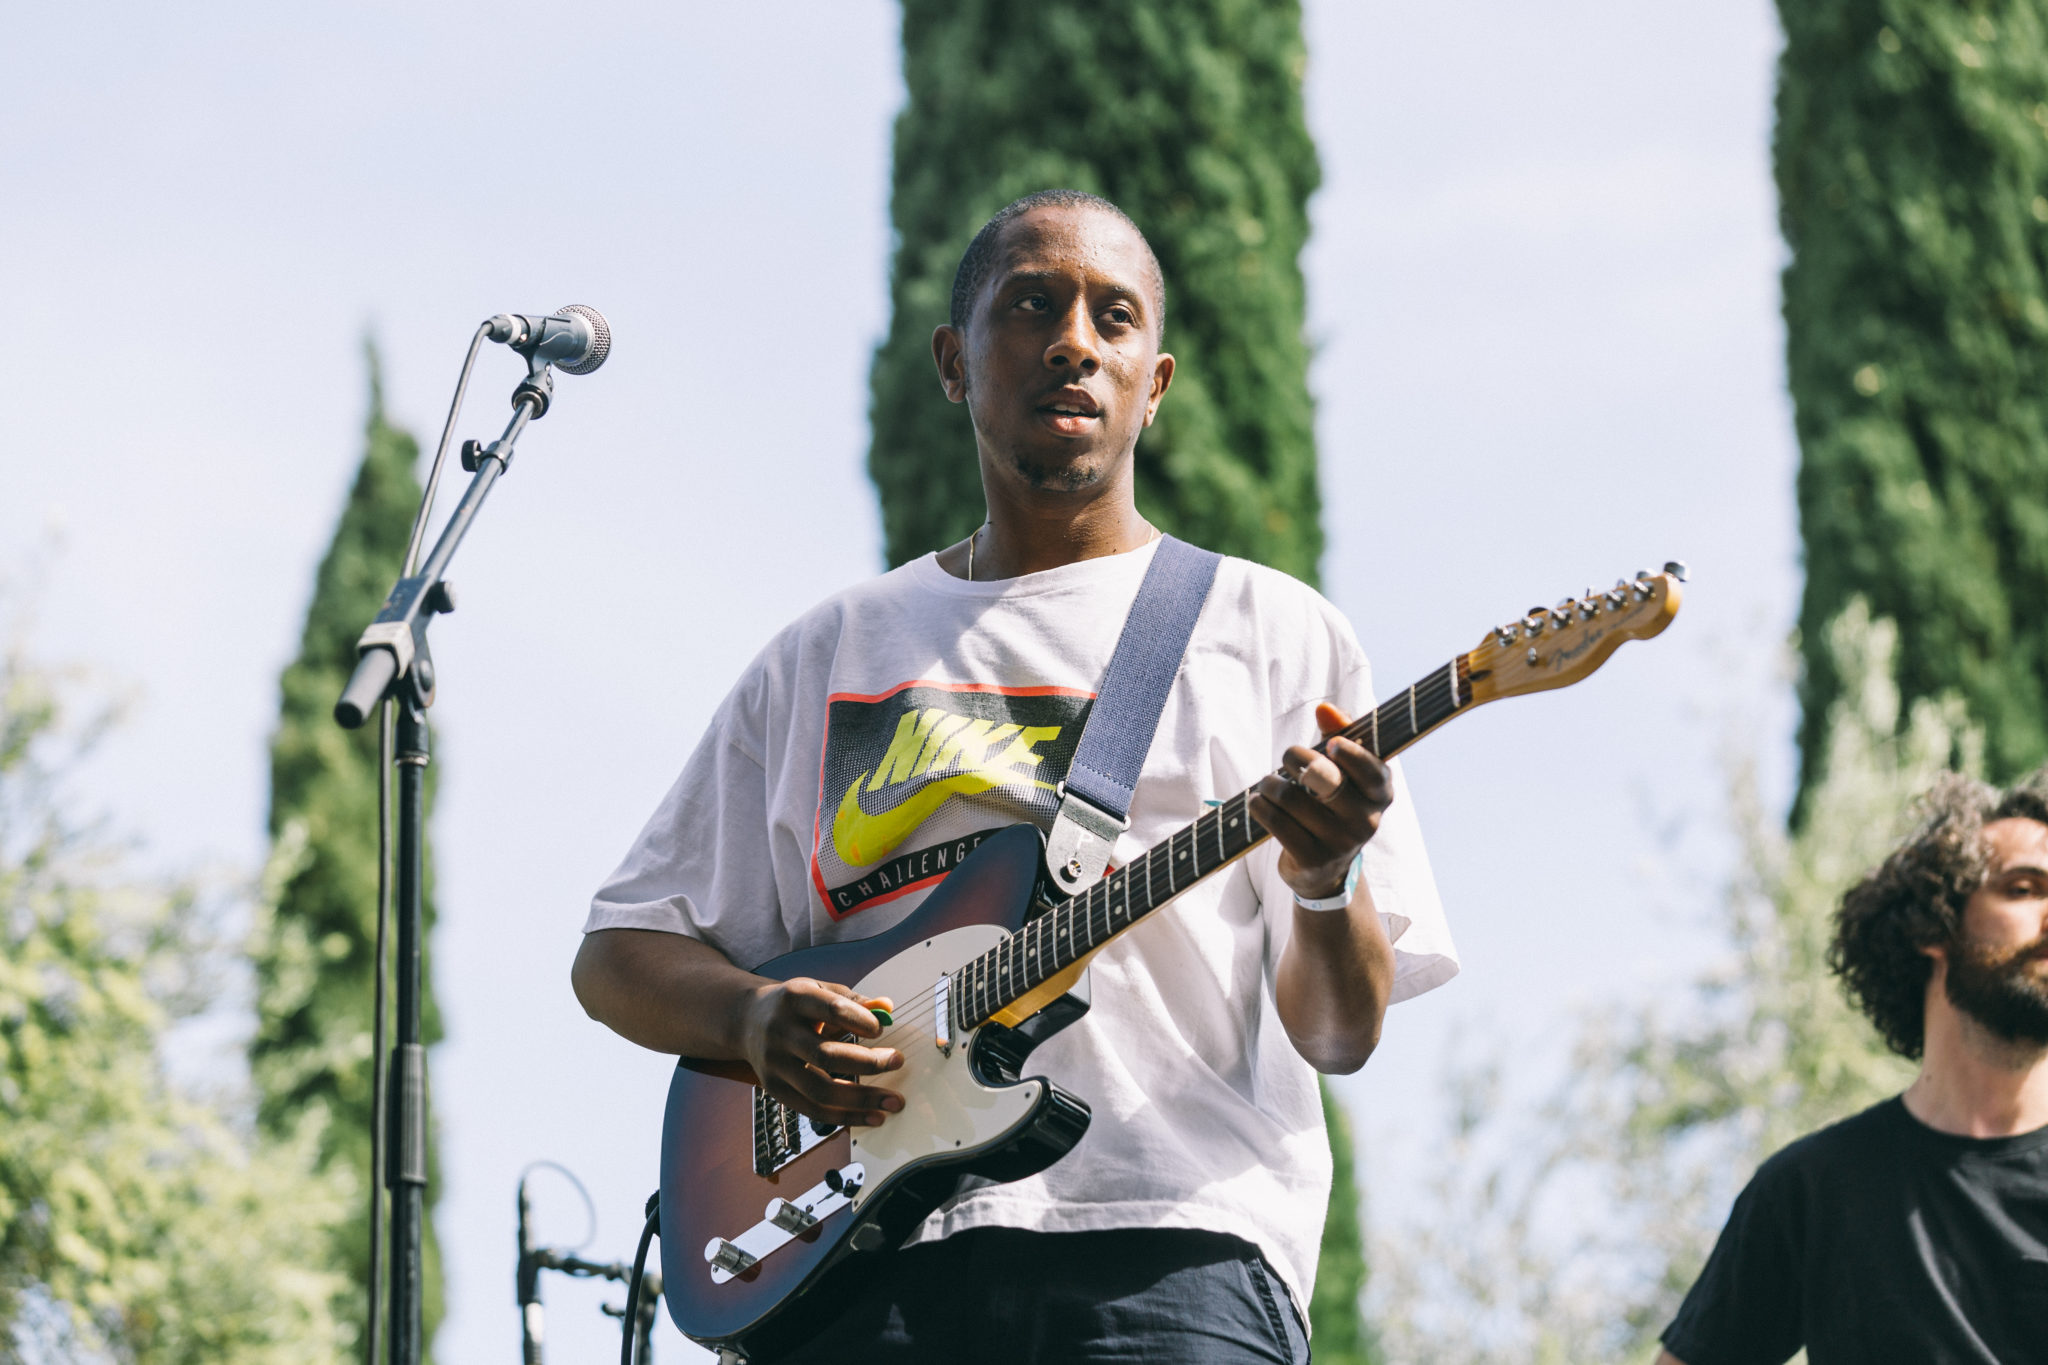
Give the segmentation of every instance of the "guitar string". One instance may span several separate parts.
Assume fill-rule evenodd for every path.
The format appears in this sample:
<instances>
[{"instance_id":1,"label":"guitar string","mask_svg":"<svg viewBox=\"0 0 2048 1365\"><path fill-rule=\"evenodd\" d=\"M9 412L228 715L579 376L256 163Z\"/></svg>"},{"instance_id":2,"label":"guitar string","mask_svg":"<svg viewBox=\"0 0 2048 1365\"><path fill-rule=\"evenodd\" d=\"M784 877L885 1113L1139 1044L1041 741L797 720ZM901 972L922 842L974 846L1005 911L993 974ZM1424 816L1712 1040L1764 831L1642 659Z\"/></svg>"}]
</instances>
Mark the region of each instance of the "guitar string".
<instances>
[{"instance_id":1,"label":"guitar string","mask_svg":"<svg viewBox=\"0 0 2048 1365\"><path fill-rule=\"evenodd\" d=\"M1383 703L1365 719L1336 733L1356 739L1370 734L1377 739L1393 739L1395 752L1413 742L1426 730L1448 719L1466 704L1458 698L1457 659L1433 672L1427 682L1417 684L1411 701L1406 690ZM1011 966L1027 965L1027 978L1032 974L1028 968L1043 955L1045 936L1054 932L1053 917L1063 912L1071 915L1074 902L1070 900L1031 924L1048 926L1040 931L1028 925L989 953L978 956L953 974L955 981L968 968L1021 939L1027 939L1021 952L1022 962L1013 957ZM935 1016L936 986L907 1002L906 1008L892 1011L892 1025L867 1045L880 1047L894 1035L905 1033ZM1190 836L1191 850L1200 862L1199 819L1177 830L1160 843L1149 848L1119 871L1127 872L1141 863L1165 855L1166 869L1171 879L1172 843L1183 835ZM1399 711L1412 709L1421 727L1398 737L1384 733L1394 725L1382 726L1377 723L1382 712L1394 712L1390 720L1407 730L1409 717L1400 716ZM1094 909L1091 901L1084 913L1085 933L1082 937L1092 938ZM1159 902L1148 906L1140 915L1129 918L1123 928L1129 928L1138 918L1165 903ZM1113 894L1104 908L1112 925L1115 919ZM992 961L998 982L1008 974ZM1251 788L1231 801L1243 800L1248 805ZM1030 942L1027 937L1036 932L1042 941ZM1025 993L1043 983L1042 979L1025 988ZM1189 887L1208 873L1204 872L1188 883ZM1061 970L1073 964L1070 960L1054 970ZM1109 938L1122 931L1113 928ZM1091 887L1082 897L1092 897ZM1102 945L1092 943L1088 951ZM1178 891L1167 900L1177 898Z\"/></svg>"},{"instance_id":2,"label":"guitar string","mask_svg":"<svg viewBox=\"0 0 2048 1365\"><path fill-rule=\"evenodd\" d=\"M1396 736L1384 733L1394 725L1380 725L1381 714L1391 712L1390 721L1407 730L1409 718L1399 715L1400 710L1412 710L1418 723L1426 712L1430 719L1397 740L1392 747L1395 753L1420 737L1421 732L1448 719L1467 703L1458 697L1458 665L1466 657L1462 655L1432 672L1427 679L1381 702L1367 717L1337 732L1356 741L1370 735L1376 739L1392 739ZM879 1046L892 1037L936 1016L936 984L891 1013L892 1024L866 1046ZM1070 911L1076 901L1070 900L1010 936L995 948L976 957L953 974L955 980L968 967L987 958L999 981L1005 974L994 959L999 950L1033 933L1032 925L1047 925L1046 929L1036 931L1041 937L1052 932L1051 923L1055 915ZM1203 816L1173 832L1164 840L1152 846L1117 871L1126 872L1163 854L1171 885L1172 841L1184 834L1191 835L1191 850L1199 863L1199 840L1193 838ZM1022 963L1013 958L1012 966L1028 966L1043 955L1044 942L1025 944ZM1123 928L1129 928L1139 918L1160 906L1164 901L1150 905L1138 916L1130 917ZM1093 908L1086 910L1087 936L1092 938ZM1230 800L1244 799L1247 805L1253 789L1249 789ZM1043 979L1025 988L1025 993L1043 983ZM1190 887L1206 873L1202 873L1188 883ZM1093 888L1076 900L1091 896ZM1178 890L1166 899L1170 900L1178 897ZM1114 937L1122 930L1113 930L1109 937ZM1054 971L1072 965L1071 960ZM1108 917L1113 924L1113 910Z\"/></svg>"},{"instance_id":3,"label":"guitar string","mask_svg":"<svg viewBox=\"0 0 2048 1365\"><path fill-rule=\"evenodd\" d=\"M1460 697L1461 666L1469 657L1461 654L1420 682L1380 703L1366 717L1335 733L1365 744L1366 749L1381 758L1393 757L1470 703L1469 682ZM1164 900L1152 902L1134 916L1129 913L1129 889L1125 887L1124 908L1127 916L1121 929L1115 926L1115 894L1106 892L1102 908L1109 931L1103 945L1134 925L1139 919L1173 900L1217 869L1200 872L1183 887L1175 887L1172 878L1172 844L1183 835L1189 836L1189 852L1199 869L1200 857L1199 827L1203 819L1235 802L1247 811L1254 788L1249 788L1171 834L1110 874L1122 873L1128 880L1143 865L1146 875L1146 899L1151 902L1151 862L1164 854L1170 892ZM1054 916L1065 913L1071 916L1078 903L1086 937L1093 939L1094 886L1019 930L988 951L967 962L948 979L956 983L968 968L985 961L995 982L1001 983L1007 975L1000 965L1000 950L1027 938L1036 930L1042 939L1052 932ZM919 1036L936 1037L936 1030L925 1027L936 1017L937 984L907 1002L907 1010L892 1011L892 1024L866 1045L877 1046L913 1031ZM1047 943L1024 943L1022 952L1011 959L1011 968L1024 967L1027 979ZM1017 994L1026 994L1078 958L1070 960ZM1270 832L1264 831L1245 848L1261 842ZM1103 944L1090 944L1084 955ZM1392 725L1380 723L1385 713ZM1110 885L1109 877L1095 885ZM1317 747L1320 753L1329 735ZM842 1041L860 1041L849 1035ZM1405 708L1408 718L1399 714Z\"/></svg>"}]
</instances>

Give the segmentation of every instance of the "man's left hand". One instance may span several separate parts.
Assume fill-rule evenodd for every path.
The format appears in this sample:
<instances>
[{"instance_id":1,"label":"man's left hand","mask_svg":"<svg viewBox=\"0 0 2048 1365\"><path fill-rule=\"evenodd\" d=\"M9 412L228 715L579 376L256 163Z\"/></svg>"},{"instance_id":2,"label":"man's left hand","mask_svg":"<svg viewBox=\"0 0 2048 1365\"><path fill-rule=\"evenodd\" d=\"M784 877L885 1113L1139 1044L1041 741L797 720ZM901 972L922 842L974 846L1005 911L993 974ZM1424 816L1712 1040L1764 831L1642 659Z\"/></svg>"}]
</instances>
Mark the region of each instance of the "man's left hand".
<instances>
[{"instance_id":1,"label":"man's left hand","mask_svg":"<svg viewBox=\"0 0 2048 1365\"><path fill-rule=\"evenodd\" d=\"M1286 750L1280 772L1263 778L1257 785L1250 812L1280 842L1279 872L1292 890L1309 900L1336 896L1346 883L1354 858L1376 831L1394 796L1388 766L1362 746L1337 734L1351 723L1348 716L1327 703L1317 707L1316 722L1326 738L1324 753L1299 744Z\"/></svg>"}]
</instances>

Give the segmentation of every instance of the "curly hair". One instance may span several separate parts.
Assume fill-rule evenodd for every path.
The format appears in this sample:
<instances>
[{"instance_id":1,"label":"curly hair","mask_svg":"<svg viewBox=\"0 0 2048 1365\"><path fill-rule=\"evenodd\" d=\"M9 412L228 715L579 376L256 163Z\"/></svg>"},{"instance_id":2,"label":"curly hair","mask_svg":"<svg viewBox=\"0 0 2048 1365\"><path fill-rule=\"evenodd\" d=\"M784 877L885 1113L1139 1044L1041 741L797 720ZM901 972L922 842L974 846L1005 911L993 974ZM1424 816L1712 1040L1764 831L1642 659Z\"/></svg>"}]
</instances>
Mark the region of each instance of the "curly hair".
<instances>
[{"instance_id":1,"label":"curly hair","mask_svg":"<svg viewBox=\"0 0 2048 1365\"><path fill-rule=\"evenodd\" d=\"M1835 915L1835 931L1827 962L1893 1052L1909 1059L1919 1059L1924 1047L1924 1000L1932 962L1923 949L1954 944L1960 933L1964 907L1987 873L1990 852L1983 835L1984 825L2015 816L2048 824L2048 767L2006 793L1959 774L1947 774L1916 803L1917 826L1905 842L1845 894Z\"/></svg>"}]
</instances>

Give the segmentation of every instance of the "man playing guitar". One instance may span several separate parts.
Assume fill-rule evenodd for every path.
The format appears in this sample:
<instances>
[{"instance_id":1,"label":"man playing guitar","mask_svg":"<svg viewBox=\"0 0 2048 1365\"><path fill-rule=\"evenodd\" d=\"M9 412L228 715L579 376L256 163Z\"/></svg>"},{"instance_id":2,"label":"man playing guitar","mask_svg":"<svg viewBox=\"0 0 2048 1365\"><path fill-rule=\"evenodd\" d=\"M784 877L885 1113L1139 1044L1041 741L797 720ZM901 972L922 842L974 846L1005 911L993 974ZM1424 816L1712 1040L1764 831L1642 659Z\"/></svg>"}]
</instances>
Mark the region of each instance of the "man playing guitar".
<instances>
[{"instance_id":1,"label":"man playing guitar","mask_svg":"<svg viewBox=\"0 0 2048 1365\"><path fill-rule=\"evenodd\" d=\"M963 259L933 353L947 399L970 406L989 520L969 539L832 597L777 635L734 688L674 787L593 904L572 979L589 1014L641 1046L697 1059L745 1062L773 1099L829 1125L885 1125L904 1102L884 1081L904 1064L873 1009L844 982L765 979L745 967L811 944L863 938L902 920L984 836L1016 822L1050 823L1059 786L1158 536L1133 503L1134 446L1169 389L1176 362L1161 349L1165 299L1159 264L1139 230L1107 200L1054 190L1016 202L983 227ZM1340 736L1319 753L1299 741L1338 730L1372 704L1368 667L1348 625L1320 595L1276 571L1224 559L1187 647L1112 861L1117 863L1256 779L1251 812L1275 837L1094 957L1092 1010L1033 1054L1034 1065L1088 1098L1095 1120L1073 1151L1038 1174L1008 1183L973 1182L929 1217L905 1249L861 1262L862 1290L780 1360L1299 1361L1331 1169L1314 1072L1355 1072L1375 1049L1387 1005L1445 982L1458 967L1399 768Z\"/></svg>"}]
</instances>

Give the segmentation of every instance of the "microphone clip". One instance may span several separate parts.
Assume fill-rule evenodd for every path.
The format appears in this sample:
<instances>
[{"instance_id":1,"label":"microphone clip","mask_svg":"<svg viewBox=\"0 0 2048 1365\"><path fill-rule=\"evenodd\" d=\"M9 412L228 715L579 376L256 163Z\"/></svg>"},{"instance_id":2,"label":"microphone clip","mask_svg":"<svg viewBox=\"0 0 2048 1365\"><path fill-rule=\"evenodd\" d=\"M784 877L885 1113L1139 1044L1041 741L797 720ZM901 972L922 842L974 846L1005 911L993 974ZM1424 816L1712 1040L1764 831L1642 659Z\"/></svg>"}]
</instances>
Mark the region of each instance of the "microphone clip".
<instances>
[{"instance_id":1,"label":"microphone clip","mask_svg":"<svg viewBox=\"0 0 2048 1365\"><path fill-rule=\"evenodd\" d=\"M515 388L511 401L515 408L524 403L532 406L532 420L537 420L545 416L552 402L553 380L551 363L536 353L528 356L529 374Z\"/></svg>"}]
</instances>

